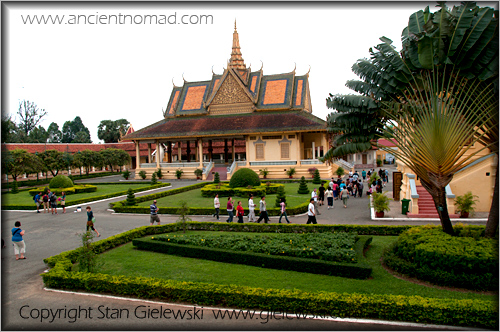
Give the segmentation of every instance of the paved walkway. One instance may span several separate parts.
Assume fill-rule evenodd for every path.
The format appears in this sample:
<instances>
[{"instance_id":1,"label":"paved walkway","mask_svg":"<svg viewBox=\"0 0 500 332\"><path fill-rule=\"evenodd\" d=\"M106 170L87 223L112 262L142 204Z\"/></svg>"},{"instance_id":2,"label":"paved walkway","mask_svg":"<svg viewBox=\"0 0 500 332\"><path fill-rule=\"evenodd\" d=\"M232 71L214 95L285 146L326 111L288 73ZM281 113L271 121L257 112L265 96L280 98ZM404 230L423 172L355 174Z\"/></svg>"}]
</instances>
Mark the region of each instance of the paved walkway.
<instances>
[{"instance_id":1,"label":"paved walkway","mask_svg":"<svg viewBox=\"0 0 500 332\"><path fill-rule=\"evenodd\" d=\"M134 309L141 305L159 308L162 304L155 304L140 300L136 302L98 297L50 292L44 291L41 275L46 268L43 259L80 246L80 239L78 235L85 231L86 219L86 212L74 213L75 208L69 207L66 214L55 215L30 212L12 212L2 211L2 236L8 248L2 249L2 329L13 330L66 329L100 330L111 329L135 330L158 329L162 330L199 329L232 329L281 329L320 330L373 329L393 329L397 330L422 329L422 327L377 325L373 323L358 323L342 321L303 319L286 320L277 318L271 319L264 323L265 319L247 320L216 320L207 308L203 320L185 320L141 319L133 316ZM108 209L109 202L124 200L121 198L114 198L108 201L90 204L97 219L95 226L104 238L141 226L149 224L149 215L122 215L112 214ZM321 209L322 215L318 217L318 222L324 224L384 224L384 222L374 222L370 220L367 196L360 199L349 199L348 208L344 209L339 201L335 202L334 210ZM15 261L10 234L15 221L20 221L26 233L24 237L27 247L26 260ZM99 306L118 309L128 309L132 316L114 319L110 318L103 319L99 311ZM70 319L63 315L68 309L93 308L93 318L82 317L75 323L70 323ZM40 314L42 309L57 310L62 315L51 322L37 318L22 318ZM118 181L122 179L119 175L111 177L85 180L85 182L105 182ZM171 180L173 189L198 182L186 180ZM290 217L292 222L303 224L308 220L306 216ZM163 223L176 222L177 216L160 216ZM163 309L186 309L183 305L163 304ZM200 221L215 221L210 215L191 218ZM419 224L419 222L391 222L391 224ZM277 217L271 217L271 222L277 222ZM168 190L162 187L154 191Z\"/></svg>"}]
</instances>

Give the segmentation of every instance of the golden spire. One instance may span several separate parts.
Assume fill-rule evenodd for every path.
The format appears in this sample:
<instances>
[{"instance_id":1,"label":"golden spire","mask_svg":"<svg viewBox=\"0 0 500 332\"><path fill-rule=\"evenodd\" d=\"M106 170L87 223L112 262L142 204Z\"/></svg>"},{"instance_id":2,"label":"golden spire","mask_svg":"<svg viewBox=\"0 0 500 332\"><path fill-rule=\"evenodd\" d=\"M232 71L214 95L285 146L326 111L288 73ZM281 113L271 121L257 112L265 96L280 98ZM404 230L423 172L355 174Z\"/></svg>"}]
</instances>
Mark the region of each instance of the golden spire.
<instances>
[{"instance_id":1,"label":"golden spire","mask_svg":"<svg viewBox=\"0 0 500 332\"><path fill-rule=\"evenodd\" d=\"M233 39L231 56L230 61L228 67L240 70L246 70L246 66L242 57L242 54L240 50L241 49L239 43L239 38L236 26L236 20L235 18L235 23L233 35Z\"/></svg>"}]
</instances>

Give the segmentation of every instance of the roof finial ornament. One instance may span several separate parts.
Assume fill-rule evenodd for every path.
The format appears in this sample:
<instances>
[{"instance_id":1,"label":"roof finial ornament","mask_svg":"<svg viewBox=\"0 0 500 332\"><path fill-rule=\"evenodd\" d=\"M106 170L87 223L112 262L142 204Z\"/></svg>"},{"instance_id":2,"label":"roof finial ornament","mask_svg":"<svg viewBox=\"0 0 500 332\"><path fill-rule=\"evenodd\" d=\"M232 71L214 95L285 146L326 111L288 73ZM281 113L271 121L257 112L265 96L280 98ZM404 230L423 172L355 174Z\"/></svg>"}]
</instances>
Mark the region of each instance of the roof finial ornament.
<instances>
[{"instance_id":1,"label":"roof finial ornament","mask_svg":"<svg viewBox=\"0 0 500 332\"><path fill-rule=\"evenodd\" d=\"M308 76L310 72L311 68L311 65L309 65L309 69L307 73L305 74Z\"/></svg>"},{"instance_id":2,"label":"roof finial ornament","mask_svg":"<svg viewBox=\"0 0 500 332\"><path fill-rule=\"evenodd\" d=\"M183 72L182 77L185 84L187 82L184 77L184 73Z\"/></svg>"},{"instance_id":3,"label":"roof finial ornament","mask_svg":"<svg viewBox=\"0 0 500 332\"><path fill-rule=\"evenodd\" d=\"M263 67L263 63L261 59L260 62L261 60L261 66L260 71L262 71Z\"/></svg>"},{"instance_id":4,"label":"roof finial ornament","mask_svg":"<svg viewBox=\"0 0 500 332\"><path fill-rule=\"evenodd\" d=\"M237 31L236 23L236 19L235 17L234 30Z\"/></svg>"},{"instance_id":5,"label":"roof finial ornament","mask_svg":"<svg viewBox=\"0 0 500 332\"><path fill-rule=\"evenodd\" d=\"M295 66L293 71L291 72L295 73L296 69L296 62L294 62Z\"/></svg>"},{"instance_id":6,"label":"roof finial ornament","mask_svg":"<svg viewBox=\"0 0 500 332\"><path fill-rule=\"evenodd\" d=\"M216 75L213 70L214 64L212 67L212 71L213 75Z\"/></svg>"},{"instance_id":7,"label":"roof finial ornament","mask_svg":"<svg viewBox=\"0 0 500 332\"><path fill-rule=\"evenodd\" d=\"M177 87L174 82L174 78L172 76L172 83L174 88L178 88Z\"/></svg>"}]
</instances>

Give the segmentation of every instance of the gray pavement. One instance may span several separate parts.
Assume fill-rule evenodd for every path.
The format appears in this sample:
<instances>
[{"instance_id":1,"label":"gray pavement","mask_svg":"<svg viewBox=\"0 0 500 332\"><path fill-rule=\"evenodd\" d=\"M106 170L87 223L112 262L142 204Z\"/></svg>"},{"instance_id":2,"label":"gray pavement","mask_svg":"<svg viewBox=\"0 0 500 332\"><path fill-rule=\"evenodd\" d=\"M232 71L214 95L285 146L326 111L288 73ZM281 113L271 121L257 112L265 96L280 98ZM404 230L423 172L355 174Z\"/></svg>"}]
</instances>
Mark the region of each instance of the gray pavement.
<instances>
[{"instance_id":1,"label":"gray pavement","mask_svg":"<svg viewBox=\"0 0 500 332\"><path fill-rule=\"evenodd\" d=\"M108 298L44 291L41 275L46 269L43 259L80 246L80 239L78 235L85 231L86 212L75 213L75 207L68 207L65 215L59 208L59 215L32 212L2 211L2 235L7 247L2 250L2 330L100 330L109 329L132 330L179 330L189 329L212 330L253 330L257 329L312 330L392 330L424 329L424 327L378 324L374 322L361 322L309 319L280 319L281 315L274 315L270 318L264 313L252 319L215 319L212 309L204 309L203 319L160 319L135 317L134 310L138 308L168 308L174 310L186 310L186 307L176 304L159 304L140 300L130 301L117 298ZM114 198L109 200L90 204L97 219L95 226L103 238L109 237L137 227L149 224L149 215L124 215L114 214L108 210L110 202L122 200L124 198ZM327 210L325 206L320 209L322 213L318 218L319 224L387 224L382 221L371 221L368 206L368 198L364 195L362 199L349 199L348 208L344 209L339 201L335 202L333 210ZM20 221L26 233L24 237L27 249L26 254L27 259L16 261L10 239L11 230L15 221ZM61 316L50 322L51 319L31 318L43 313L48 313L51 308L53 313L59 308ZM71 322L69 309L81 309L90 307L92 314L85 316L90 311L80 311L81 318ZM85 180L85 182L104 182L121 181L122 177L118 175L109 177ZM173 189L198 182L193 180L170 180ZM111 310L108 317L104 316L106 307L113 309L122 309L123 317L111 316ZM291 222L303 224L307 222L307 215L290 217ZM177 216L160 215L162 223L176 222ZM217 221L210 216L192 216L193 221ZM422 222L403 222L397 221L389 224L422 224ZM277 217L271 217L271 222L278 222ZM171 189L159 188L155 192ZM440 329L430 326L425 329Z\"/></svg>"}]
</instances>

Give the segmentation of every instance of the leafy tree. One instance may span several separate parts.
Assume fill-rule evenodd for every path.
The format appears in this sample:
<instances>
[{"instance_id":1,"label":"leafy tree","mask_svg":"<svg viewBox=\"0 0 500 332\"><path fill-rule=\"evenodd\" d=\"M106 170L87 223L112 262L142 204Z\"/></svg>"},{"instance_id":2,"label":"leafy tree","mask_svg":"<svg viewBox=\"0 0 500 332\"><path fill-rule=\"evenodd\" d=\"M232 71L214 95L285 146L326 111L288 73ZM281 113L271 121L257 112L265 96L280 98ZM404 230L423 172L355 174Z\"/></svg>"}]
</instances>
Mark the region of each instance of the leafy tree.
<instances>
[{"instance_id":1,"label":"leafy tree","mask_svg":"<svg viewBox=\"0 0 500 332\"><path fill-rule=\"evenodd\" d=\"M48 137L47 141L51 143L61 143L62 141L62 133L59 129L58 123L52 122L49 126L47 130Z\"/></svg>"},{"instance_id":2,"label":"leafy tree","mask_svg":"<svg viewBox=\"0 0 500 332\"><path fill-rule=\"evenodd\" d=\"M309 190L304 176L302 176L300 181L298 190L298 194L309 194Z\"/></svg>"},{"instance_id":3,"label":"leafy tree","mask_svg":"<svg viewBox=\"0 0 500 332\"><path fill-rule=\"evenodd\" d=\"M98 252L95 249L93 243L94 236L92 232L86 232L81 235L82 245L79 249L77 258L78 266L79 270L83 272L90 272L94 273L99 271L99 270L104 264L99 258Z\"/></svg>"},{"instance_id":4,"label":"leafy tree","mask_svg":"<svg viewBox=\"0 0 500 332\"><path fill-rule=\"evenodd\" d=\"M90 136L90 132L88 128L84 125L80 117L77 115L73 121L66 121L63 126L62 131L62 143L92 143Z\"/></svg>"},{"instance_id":5,"label":"leafy tree","mask_svg":"<svg viewBox=\"0 0 500 332\"><path fill-rule=\"evenodd\" d=\"M80 152L80 151L74 155L74 159L77 164L82 166L85 167L86 172L87 176L90 170L91 166L98 167L103 164L102 163L102 159L103 160L98 152L92 151L87 149Z\"/></svg>"},{"instance_id":6,"label":"leafy tree","mask_svg":"<svg viewBox=\"0 0 500 332\"><path fill-rule=\"evenodd\" d=\"M117 164L120 168L120 172L121 170L121 169L124 165L128 165L130 163L131 159L130 155L126 151L119 149L117 149L117 153L118 155L116 161L117 159Z\"/></svg>"},{"instance_id":7,"label":"leafy tree","mask_svg":"<svg viewBox=\"0 0 500 332\"><path fill-rule=\"evenodd\" d=\"M214 177L214 181L212 182L216 183L220 183L220 176L218 172L215 172Z\"/></svg>"},{"instance_id":8,"label":"leafy tree","mask_svg":"<svg viewBox=\"0 0 500 332\"><path fill-rule=\"evenodd\" d=\"M67 169L67 161L65 160L63 152L58 151L53 149L51 149L38 154L38 156L42 161L44 165L45 170L50 171L53 177L57 176L60 170Z\"/></svg>"},{"instance_id":9,"label":"leafy tree","mask_svg":"<svg viewBox=\"0 0 500 332\"><path fill-rule=\"evenodd\" d=\"M134 192L133 192L132 188L129 188L127 194L126 205L131 206L136 205L136 201Z\"/></svg>"},{"instance_id":10,"label":"leafy tree","mask_svg":"<svg viewBox=\"0 0 500 332\"><path fill-rule=\"evenodd\" d=\"M12 121L11 116L3 115L2 113L1 122L1 142L4 143L19 143L21 142L19 136L17 125Z\"/></svg>"},{"instance_id":11,"label":"leafy tree","mask_svg":"<svg viewBox=\"0 0 500 332\"><path fill-rule=\"evenodd\" d=\"M187 216L189 213L190 209L186 201L182 201L178 203L180 203L180 207L177 213L179 216L178 220L177 218L177 223L180 224L183 230L183 233L185 233L187 228L187 222L192 220Z\"/></svg>"},{"instance_id":12,"label":"leafy tree","mask_svg":"<svg viewBox=\"0 0 500 332\"><path fill-rule=\"evenodd\" d=\"M48 134L44 127L40 125L32 130L31 131L28 137L25 141L27 143L46 143L48 138Z\"/></svg>"},{"instance_id":13,"label":"leafy tree","mask_svg":"<svg viewBox=\"0 0 500 332\"><path fill-rule=\"evenodd\" d=\"M330 130L337 134L333 148L324 155L326 160L348 153L361 152L367 150L375 139L385 131L387 137L401 132L398 124L411 135L411 128L407 127L416 118L408 118L404 113L412 110L433 109L444 100L443 96L454 96L456 107L447 102L447 107L454 112L461 111L461 115L448 113L449 117L458 116L469 123L463 135L468 135L479 117L485 115L470 102L478 101L486 112L494 112L490 104L498 104L498 21L492 8L480 8L474 3L465 3L450 10L441 3L437 12L430 14L429 7L410 16L409 23L402 33L403 48L401 53L396 52L391 40L385 37L381 38L382 43L370 50L371 59L361 59L351 68L361 80L348 81L346 85L361 95L331 96L327 101L327 106L336 110L328 119ZM452 169L457 170L456 165L449 164L446 172L432 173L436 165L436 156L442 152L424 156L428 151L422 150L413 170L416 174L428 174L423 178L431 180L424 186L432 194L445 231L452 232L449 216L441 214L444 209L441 196L442 189L453 177ZM483 142L498 154L498 147L491 143L498 140L498 107L495 115L482 117L486 124L474 132L474 139ZM482 100L475 99L466 94L458 94L457 84L463 84L462 88L466 88L487 93ZM419 129L433 131L429 111L426 118L419 118ZM498 197L492 201L492 209L497 213L492 222L496 223L492 229L498 228ZM394 122L394 127L384 127L388 119ZM490 81L494 83L494 89L485 88ZM414 139L422 140L423 136L414 133ZM482 87L473 78L485 82ZM477 109L472 113L468 110L472 107ZM456 161L451 153L448 158ZM407 121L403 127L399 121ZM458 127L463 124L452 121ZM439 82L450 82L447 86ZM435 119L442 115L434 114ZM450 77L458 78L454 82Z\"/></svg>"},{"instance_id":14,"label":"leafy tree","mask_svg":"<svg viewBox=\"0 0 500 332\"><path fill-rule=\"evenodd\" d=\"M151 185L154 185L158 183L157 178L157 173L155 172L153 172L151 179Z\"/></svg>"},{"instance_id":15,"label":"leafy tree","mask_svg":"<svg viewBox=\"0 0 500 332\"><path fill-rule=\"evenodd\" d=\"M19 108L17 114L19 117L20 121L18 126L24 137L28 137L31 131L36 128L38 124L42 121L42 118L48 113L43 109L39 109L37 105L33 102L27 100L19 101Z\"/></svg>"},{"instance_id":16,"label":"leafy tree","mask_svg":"<svg viewBox=\"0 0 500 332\"><path fill-rule=\"evenodd\" d=\"M120 119L115 121L111 120L102 120L98 127L98 138L102 140L106 143L115 143L119 141L122 135L126 134L126 130L129 123L126 119Z\"/></svg>"},{"instance_id":17,"label":"leafy tree","mask_svg":"<svg viewBox=\"0 0 500 332\"><path fill-rule=\"evenodd\" d=\"M21 149L16 149L9 152L6 157L4 154L2 157L2 164L3 162L2 171L7 172L17 181L17 176L30 172L33 164L34 155L29 153L25 150ZM4 158L6 159L4 162Z\"/></svg>"},{"instance_id":18,"label":"leafy tree","mask_svg":"<svg viewBox=\"0 0 500 332\"><path fill-rule=\"evenodd\" d=\"M36 154L32 155L32 159L27 171L28 174L32 174L35 173L37 177L37 181L38 180L39 174L40 172L45 171L47 170L43 161L40 157L38 153L34 153Z\"/></svg>"}]
</instances>

